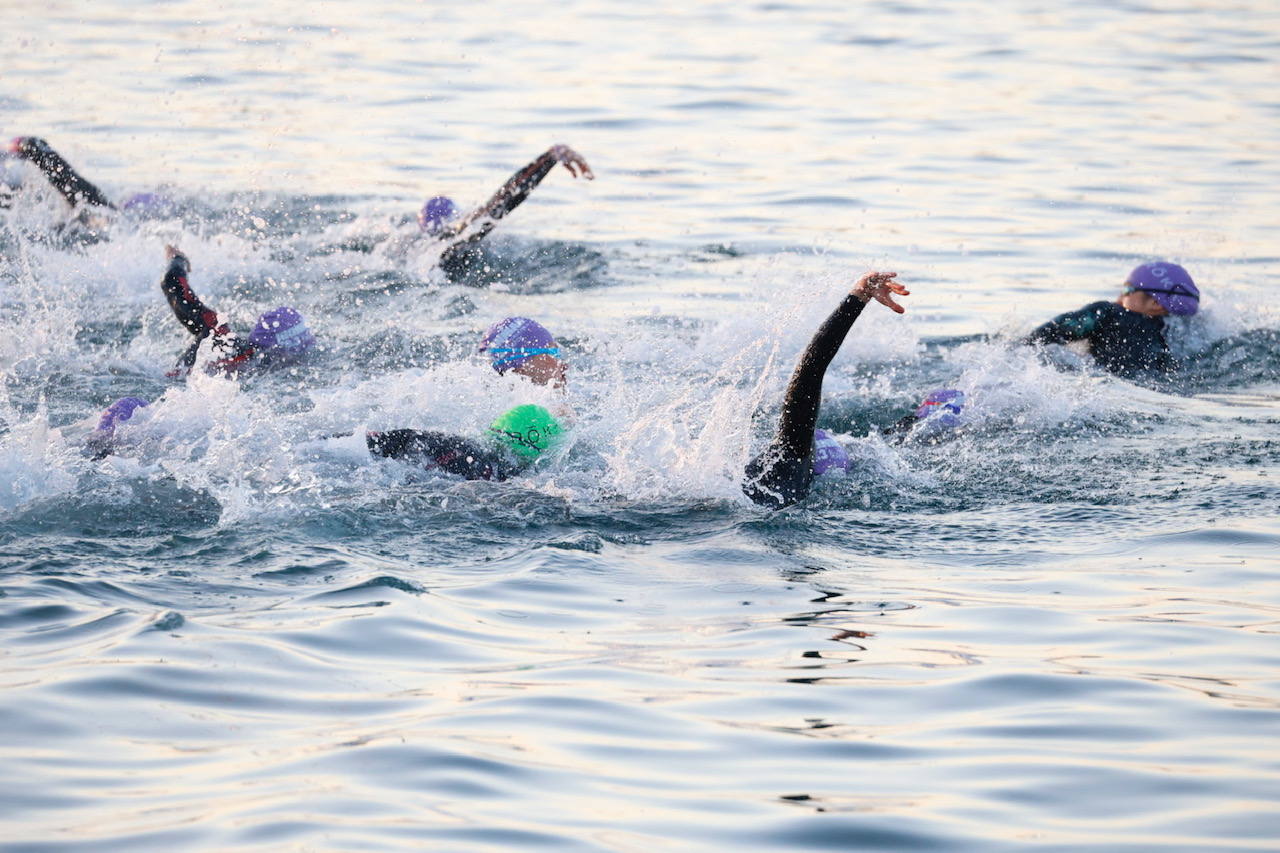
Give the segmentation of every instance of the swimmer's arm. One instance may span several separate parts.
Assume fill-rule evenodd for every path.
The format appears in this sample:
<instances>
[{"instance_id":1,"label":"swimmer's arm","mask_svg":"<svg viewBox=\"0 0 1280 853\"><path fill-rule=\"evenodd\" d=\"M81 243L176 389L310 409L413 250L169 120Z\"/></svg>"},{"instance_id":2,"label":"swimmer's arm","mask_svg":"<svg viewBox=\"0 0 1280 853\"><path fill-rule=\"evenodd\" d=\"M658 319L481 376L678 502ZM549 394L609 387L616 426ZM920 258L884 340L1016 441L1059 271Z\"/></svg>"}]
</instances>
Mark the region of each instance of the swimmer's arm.
<instances>
[{"instance_id":1,"label":"swimmer's arm","mask_svg":"<svg viewBox=\"0 0 1280 853\"><path fill-rule=\"evenodd\" d=\"M43 139L35 137L17 137L12 141L10 149L13 154L36 165L50 183L74 209L82 203L115 209L115 207L96 186L77 173L72 166Z\"/></svg>"},{"instance_id":2,"label":"swimmer's arm","mask_svg":"<svg viewBox=\"0 0 1280 853\"><path fill-rule=\"evenodd\" d=\"M255 353L255 347L231 333L229 327L219 321L218 314L202 302L191 289L189 283L190 262L180 249L166 245L166 254L169 264L161 284L161 288L176 318L196 338L179 359L176 368L168 374L172 377L185 375L195 364L201 342L208 336L213 335L213 347L223 355L209 366L214 372L235 373L248 365Z\"/></svg>"},{"instance_id":3,"label":"swimmer's arm","mask_svg":"<svg viewBox=\"0 0 1280 853\"><path fill-rule=\"evenodd\" d=\"M853 324L868 303L873 299L902 314L905 309L893 299L894 295L910 295L906 288L891 280L898 274L871 272L859 279L846 297L818 329L803 353L787 388L776 443L782 443L785 454L798 458L808 453L811 446L819 408L822 384L827 368L842 344Z\"/></svg>"},{"instance_id":4,"label":"swimmer's arm","mask_svg":"<svg viewBox=\"0 0 1280 853\"><path fill-rule=\"evenodd\" d=\"M228 329L219 322L217 313L205 305L191 289L189 283L190 261L180 250L172 246L165 246L166 256L169 263L161 283L161 288L175 316L190 333L198 338L202 338L211 333L225 333Z\"/></svg>"},{"instance_id":5,"label":"swimmer's arm","mask_svg":"<svg viewBox=\"0 0 1280 853\"><path fill-rule=\"evenodd\" d=\"M366 441L370 453L381 457L420 462L434 468L471 480L504 480L515 472L501 456L463 437L440 432L405 429L398 429L381 432L367 432Z\"/></svg>"},{"instance_id":6,"label":"swimmer's arm","mask_svg":"<svg viewBox=\"0 0 1280 853\"><path fill-rule=\"evenodd\" d=\"M1039 344L1058 344L1087 339L1097 328L1102 313L1096 302L1079 310L1064 313L1043 324L1022 339L1021 343L1030 345Z\"/></svg>"},{"instance_id":7,"label":"swimmer's arm","mask_svg":"<svg viewBox=\"0 0 1280 853\"><path fill-rule=\"evenodd\" d=\"M468 232L474 224L478 233L467 236L467 241L472 242L482 238L493 228L493 224L519 206L557 164L562 164L575 177L583 177L590 180L595 176L586 162L575 150L563 145L555 145L510 177L489 200L466 216L450 230L449 236L456 238Z\"/></svg>"}]
</instances>

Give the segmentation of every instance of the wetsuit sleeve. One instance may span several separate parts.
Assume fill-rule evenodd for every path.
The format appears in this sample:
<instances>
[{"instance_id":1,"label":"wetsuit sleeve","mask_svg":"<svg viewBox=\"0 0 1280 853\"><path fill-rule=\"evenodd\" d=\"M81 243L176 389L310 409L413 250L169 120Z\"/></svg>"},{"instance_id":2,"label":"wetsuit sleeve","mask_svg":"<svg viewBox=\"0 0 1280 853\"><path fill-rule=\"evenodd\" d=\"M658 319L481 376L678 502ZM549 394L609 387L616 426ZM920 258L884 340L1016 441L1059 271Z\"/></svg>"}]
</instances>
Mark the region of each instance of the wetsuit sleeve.
<instances>
[{"instance_id":1,"label":"wetsuit sleeve","mask_svg":"<svg viewBox=\"0 0 1280 853\"><path fill-rule=\"evenodd\" d=\"M1104 307L1110 303L1092 303L1078 310L1062 314L1034 330L1021 341L1026 344L1058 344L1087 339L1095 332L1104 313Z\"/></svg>"},{"instance_id":2,"label":"wetsuit sleeve","mask_svg":"<svg viewBox=\"0 0 1280 853\"><path fill-rule=\"evenodd\" d=\"M851 293L819 328L804 351L787 388L775 443L783 446L787 455L798 456L810 453L820 402L822 385L826 370L841 346L853 323L867 304Z\"/></svg>"},{"instance_id":3,"label":"wetsuit sleeve","mask_svg":"<svg viewBox=\"0 0 1280 853\"><path fill-rule=\"evenodd\" d=\"M190 333L199 339L219 330L227 332L225 325L220 324L217 313L205 305L191 289L189 283L190 262L184 255L178 254L171 259L162 281L161 288L175 316Z\"/></svg>"},{"instance_id":4,"label":"wetsuit sleeve","mask_svg":"<svg viewBox=\"0 0 1280 853\"><path fill-rule=\"evenodd\" d=\"M161 284L161 288L176 318L196 338L178 360L179 367L188 369L194 366L201 341L212 334L214 347L220 352L220 357L211 365L216 371L235 372L248 364L254 353L254 346L230 333L229 327L220 322L217 313L203 303L191 289L189 283L190 262L184 255L178 254L171 259Z\"/></svg>"},{"instance_id":5,"label":"wetsuit sleeve","mask_svg":"<svg viewBox=\"0 0 1280 853\"><path fill-rule=\"evenodd\" d=\"M816 424L825 372L866 303L850 293L819 328L803 353L788 385L777 432L770 446L747 466L744 492L757 503L780 508L806 497L812 482L813 435Z\"/></svg>"},{"instance_id":6,"label":"wetsuit sleeve","mask_svg":"<svg viewBox=\"0 0 1280 853\"><path fill-rule=\"evenodd\" d=\"M890 440L898 442L905 437L920 420L914 413L910 413L902 417L891 426L881 430L881 434L885 436L891 437Z\"/></svg>"},{"instance_id":7,"label":"wetsuit sleeve","mask_svg":"<svg viewBox=\"0 0 1280 853\"><path fill-rule=\"evenodd\" d=\"M77 173L71 165L44 140L36 137L21 137L14 140L13 151L18 156L35 164L51 184L73 208L83 203L115 209L113 205L97 187Z\"/></svg>"},{"instance_id":8,"label":"wetsuit sleeve","mask_svg":"<svg viewBox=\"0 0 1280 853\"><path fill-rule=\"evenodd\" d=\"M463 437L439 432L403 429L381 432L368 432L366 438L369 450L373 455L419 463L430 469L437 469L470 480L505 480L517 473L519 469L501 454Z\"/></svg>"},{"instance_id":9,"label":"wetsuit sleeve","mask_svg":"<svg viewBox=\"0 0 1280 853\"><path fill-rule=\"evenodd\" d=\"M460 263L463 255L494 228L497 221L519 206L554 167L558 161L555 155L555 148L551 148L527 165L513 174L486 202L441 234L441 239L452 244L442 253L441 266L448 267Z\"/></svg>"}]
</instances>

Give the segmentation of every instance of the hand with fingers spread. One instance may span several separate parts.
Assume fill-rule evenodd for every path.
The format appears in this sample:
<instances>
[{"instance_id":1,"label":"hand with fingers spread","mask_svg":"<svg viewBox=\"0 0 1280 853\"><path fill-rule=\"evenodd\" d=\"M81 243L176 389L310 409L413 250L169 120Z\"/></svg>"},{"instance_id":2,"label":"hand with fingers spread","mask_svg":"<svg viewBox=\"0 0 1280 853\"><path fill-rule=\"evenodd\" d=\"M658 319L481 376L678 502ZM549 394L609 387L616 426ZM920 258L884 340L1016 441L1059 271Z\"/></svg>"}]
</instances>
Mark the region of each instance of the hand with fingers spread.
<instances>
[{"instance_id":1,"label":"hand with fingers spread","mask_svg":"<svg viewBox=\"0 0 1280 853\"><path fill-rule=\"evenodd\" d=\"M852 288L851 293L865 303L875 300L888 307L897 313L905 313L905 308L893 299L893 295L902 296L909 295L909 291L902 285L892 280L898 274L895 272L870 272L861 277Z\"/></svg>"},{"instance_id":2,"label":"hand with fingers spread","mask_svg":"<svg viewBox=\"0 0 1280 853\"><path fill-rule=\"evenodd\" d=\"M584 177L589 180L593 179L594 175L584 158L571 148L565 145L558 144L552 147L551 152L556 161L564 166L575 177Z\"/></svg>"}]
</instances>

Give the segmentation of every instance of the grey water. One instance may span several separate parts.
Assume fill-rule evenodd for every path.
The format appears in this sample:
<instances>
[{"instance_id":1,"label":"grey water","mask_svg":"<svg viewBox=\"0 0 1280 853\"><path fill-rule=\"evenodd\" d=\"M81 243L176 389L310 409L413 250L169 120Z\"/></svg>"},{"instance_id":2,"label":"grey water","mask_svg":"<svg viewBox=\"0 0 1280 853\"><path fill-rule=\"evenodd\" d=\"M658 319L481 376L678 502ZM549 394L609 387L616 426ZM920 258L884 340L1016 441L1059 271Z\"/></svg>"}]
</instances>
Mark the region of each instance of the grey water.
<instances>
[{"instance_id":1,"label":"grey water","mask_svg":"<svg viewBox=\"0 0 1280 853\"><path fill-rule=\"evenodd\" d=\"M18 186L0 226L0 850L583 850L1273 850L1280 846L1280 557L1280 313L1277 309L1280 10L1270 2L724 3L133 2L7 5L0 37L0 135L42 135L112 198L162 191L174 209L119 218L93 240L69 235L63 202L13 162L3 174ZM793 361L818 323L866 269L894 269L912 291L903 317L871 305L828 372L821 423L847 446L856 467L787 512L762 512L741 495L736 476L765 439ZM1131 382L1101 373L1074 349L1037 353L1011 342L1051 315L1116 295L1130 267L1158 257L1182 262L1204 293L1200 314L1171 322L1170 340L1186 367L1172 383ZM317 456L307 442L359 428L409 427L474 433L516 402L565 404L575 412L570 444L551 465L509 483L460 483L400 464ZM297 369L241 381L164 376L188 341L159 293L166 243L190 255L194 289L241 330L275 304L296 305L322 343ZM552 143L572 144L597 173L590 183L557 169L492 235L484 267L462 282L446 279L414 236L416 208L438 192L475 204ZM508 314L536 317L558 335L572 363L566 399L492 372L474 350L483 329ZM942 384L970 390L972 423L942 441L887 445L877 432ZM124 394L153 401L130 452L92 462L79 449L103 407Z\"/></svg>"}]
</instances>

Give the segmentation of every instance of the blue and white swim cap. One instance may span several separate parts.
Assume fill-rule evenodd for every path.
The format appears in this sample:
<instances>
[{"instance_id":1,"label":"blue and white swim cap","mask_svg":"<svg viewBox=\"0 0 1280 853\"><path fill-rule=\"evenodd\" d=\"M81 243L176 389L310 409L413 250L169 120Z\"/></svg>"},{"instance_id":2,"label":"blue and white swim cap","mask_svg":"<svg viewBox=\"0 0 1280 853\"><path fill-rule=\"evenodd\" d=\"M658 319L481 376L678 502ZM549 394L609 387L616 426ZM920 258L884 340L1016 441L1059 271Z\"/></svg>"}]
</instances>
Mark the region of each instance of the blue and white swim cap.
<instances>
[{"instance_id":1,"label":"blue and white swim cap","mask_svg":"<svg viewBox=\"0 0 1280 853\"><path fill-rule=\"evenodd\" d=\"M549 331L538 322L526 317L508 317L492 325L482 338L478 350L488 354L493 368L500 374L523 364L536 355L545 354L558 358L560 354L559 346Z\"/></svg>"},{"instance_id":2,"label":"blue and white swim cap","mask_svg":"<svg viewBox=\"0 0 1280 853\"><path fill-rule=\"evenodd\" d=\"M914 414L918 421L931 420L941 426L954 427L960 424L959 416L964 406L966 397L963 391L956 389L935 389L927 394L916 410Z\"/></svg>"}]
</instances>

